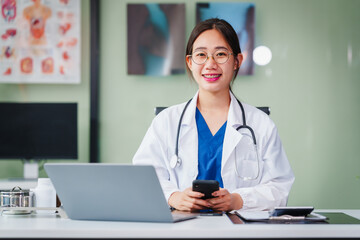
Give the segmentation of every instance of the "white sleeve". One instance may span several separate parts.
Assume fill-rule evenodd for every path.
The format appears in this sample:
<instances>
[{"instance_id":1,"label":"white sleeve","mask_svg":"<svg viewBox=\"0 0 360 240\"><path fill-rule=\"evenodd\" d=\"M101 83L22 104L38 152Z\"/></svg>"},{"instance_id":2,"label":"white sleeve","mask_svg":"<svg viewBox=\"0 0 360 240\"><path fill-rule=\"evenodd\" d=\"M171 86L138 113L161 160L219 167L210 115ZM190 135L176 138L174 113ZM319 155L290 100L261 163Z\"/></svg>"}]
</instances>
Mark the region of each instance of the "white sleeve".
<instances>
[{"instance_id":1,"label":"white sleeve","mask_svg":"<svg viewBox=\"0 0 360 240\"><path fill-rule=\"evenodd\" d=\"M168 147L166 145L166 129L164 129L164 126L159 126L161 125L157 118L155 118L152 123L147 132L139 148L135 154L133 158L133 164L140 165L152 165L154 166L165 196L167 201L172 193L179 190L175 182L170 181L169 164L167 158L168 155L167 152Z\"/></svg>"},{"instance_id":2,"label":"white sleeve","mask_svg":"<svg viewBox=\"0 0 360 240\"><path fill-rule=\"evenodd\" d=\"M279 137L276 127L274 126L271 131L268 140L264 143L260 161L263 161L263 173L259 184L252 187L240 188L233 191L240 194L244 202L242 209L265 210L269 210L279 206L286 206L289 193L295 178Z\"/></svg>"}]
</instances>

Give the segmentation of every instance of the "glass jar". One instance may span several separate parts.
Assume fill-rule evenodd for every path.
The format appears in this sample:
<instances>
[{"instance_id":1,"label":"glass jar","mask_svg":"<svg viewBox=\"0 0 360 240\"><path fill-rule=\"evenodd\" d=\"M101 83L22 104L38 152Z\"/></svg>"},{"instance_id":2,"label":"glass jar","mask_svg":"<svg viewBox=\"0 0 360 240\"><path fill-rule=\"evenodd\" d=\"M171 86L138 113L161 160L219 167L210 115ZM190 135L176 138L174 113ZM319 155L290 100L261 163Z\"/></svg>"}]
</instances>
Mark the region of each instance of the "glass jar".
<instances>
[{"instance_id":1,"label":"glass jar","mask_svg":"<svg viewBox=\"0 0 360 240\"><path fill-rule=\"evenodd\" d=\"M13 190L7 191L9 190L4 190L0 192L0 203L1 207L33 207L34 205L34 194L32 191L28 190L24 190L17 186L12 189ZM3 213L6 214L28 214L32 212L31 210L20 210L13 209L9 210L4 210Z\"/></svg>"}]
</instances>

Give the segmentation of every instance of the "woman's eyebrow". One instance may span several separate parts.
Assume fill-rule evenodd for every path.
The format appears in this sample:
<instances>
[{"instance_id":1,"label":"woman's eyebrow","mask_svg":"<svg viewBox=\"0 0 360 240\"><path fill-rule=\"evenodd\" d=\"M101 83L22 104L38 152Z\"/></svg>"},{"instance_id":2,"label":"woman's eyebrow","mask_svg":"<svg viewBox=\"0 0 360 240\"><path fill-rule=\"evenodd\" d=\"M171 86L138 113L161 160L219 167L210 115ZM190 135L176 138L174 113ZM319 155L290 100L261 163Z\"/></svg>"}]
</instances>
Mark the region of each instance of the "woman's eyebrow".
<instances>
[{"instance_id":1,"label":"woman's eyebrow","mask_svg":"<svg viewBox=\"0 0 360 240\"><path fill-rule=\"evenodd\" d=\"M228 50L228 48L223 46L217 46L219 47L215 47L215 49L220 50L218 49L223 49Z\"/></svg>"},{"instance_id":2,"label":"woman's eyebrow","mask_svg":"<svg viewBox=\"0 0 360 240\"><path fill-rule=\"evenodd\" d=\"M228 50L228 48L223 46L216 46L218 47L213 48L217 50L222 49ZM199 47L195 49L193 50L195 51L202 50L206 50L209 48L203 47Z\"/></svg>"},{"instance_id":3,"label":"woman's eyebrow","mask_svg":"<svg viewBox=\"0 0 360 240\"><path fill-rule=\"evenodd\" d=\"M194 50L194 51L201 50L206 50L208 48L204 47L199 47L195 49Z\"/></svg>"}]
</instances>

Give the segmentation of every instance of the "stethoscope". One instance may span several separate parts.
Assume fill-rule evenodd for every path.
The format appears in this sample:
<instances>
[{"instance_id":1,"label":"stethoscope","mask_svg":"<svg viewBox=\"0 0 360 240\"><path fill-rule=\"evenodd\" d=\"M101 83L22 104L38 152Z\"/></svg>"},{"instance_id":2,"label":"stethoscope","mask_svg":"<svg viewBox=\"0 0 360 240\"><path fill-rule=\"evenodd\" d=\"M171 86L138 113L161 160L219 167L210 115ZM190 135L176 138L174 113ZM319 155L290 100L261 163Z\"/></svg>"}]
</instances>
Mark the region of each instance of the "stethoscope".
<instances>
[{"instance_id":1,"label":"stethoscope","mask_svg":"<svg viewBox=\"0 0 360 240\"><path fill-rule=\"evenodd\" d=\"M257 173L256 177L247 177L241 176L238 172L237 167L236 154L236 150L235 153L235 169L237 176L244 180L255 180L259 177L260 173L260 168L259 164L260 164L257 148L256 138L254 132L252 128L246 124L246 120L245 113L242 103L237 99L236 99L241 109L242 115L243 125L240 126L235 129L238 131L241 129L248 129L251 134L253 142L255 153L256 151L257 165ZM184 115L188 106L192 100L191 98L186 104L183 110L179 120L177 131L175 147L175 153L173 157L171 158L170 162L170 166L173 170L174 169L181 166L182 162L181 158L179 156L179 138L182 121Z\"/></svg>"}]
</instances>

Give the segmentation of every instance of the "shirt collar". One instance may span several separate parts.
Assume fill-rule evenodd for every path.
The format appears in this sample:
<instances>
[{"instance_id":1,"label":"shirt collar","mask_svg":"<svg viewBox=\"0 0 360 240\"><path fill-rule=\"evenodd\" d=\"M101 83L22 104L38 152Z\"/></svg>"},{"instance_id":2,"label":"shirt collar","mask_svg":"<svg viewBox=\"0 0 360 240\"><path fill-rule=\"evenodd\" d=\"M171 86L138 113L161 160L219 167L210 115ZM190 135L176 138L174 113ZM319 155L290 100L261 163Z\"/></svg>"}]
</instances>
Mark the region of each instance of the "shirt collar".
<instances>
[{"instance_id":1,"label":"shirt collar","mask_svg":"<svg viewBox=\"0 0 360 240\"><path fill-rule=\"evenodd\" d=\"M235 128L243 124L242 121L242 112L236 98L230 90L230 96L231 100L228 115L227 121L227 125ZM197 102L199 91L197 91L187 108L183 118L182 125L192 125L196 124L195 119L195 117Z\"/></svg>"}]
</instances>

